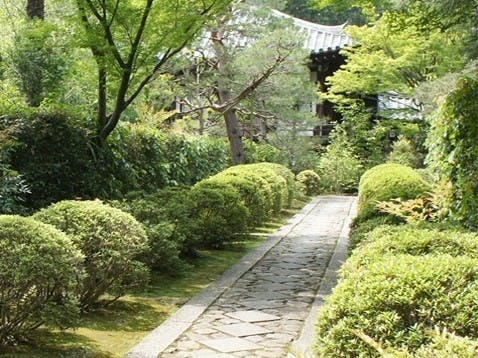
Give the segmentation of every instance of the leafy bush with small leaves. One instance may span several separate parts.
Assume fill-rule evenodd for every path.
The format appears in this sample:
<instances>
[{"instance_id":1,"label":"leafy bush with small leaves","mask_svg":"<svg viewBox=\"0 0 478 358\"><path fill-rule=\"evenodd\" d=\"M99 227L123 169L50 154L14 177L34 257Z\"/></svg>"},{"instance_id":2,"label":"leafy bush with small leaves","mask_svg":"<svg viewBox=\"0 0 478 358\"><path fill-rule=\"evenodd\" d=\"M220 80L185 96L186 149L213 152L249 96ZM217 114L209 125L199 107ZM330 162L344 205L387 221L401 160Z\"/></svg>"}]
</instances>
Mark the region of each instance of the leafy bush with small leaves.
<instances>
[{"instance_id":1,"label":"leafy bush with small leaves","mask_svg":"<svg viewBox=\"0 0 478 358\"><path fill-rule=\"evenodd\" d=\"M436 327L446 328L460 336L476 337L478 333L478 321L476 317L476 298L478 294L478 259L462 256L442 255L438 254L414 256L406 254L387 254L369 262L366 266L347 266L343 269L339 283L319 314L317 329L316 349L320 356L378 357L379 353L371 346L358 337L353 331L357 330L379 342L384 349L391 347L406 347L411 354L431 342L430 332Z\"/></svg>"},{"instance_id":2,"label":"leafy bush with small leaves","mask_svg":"<svg viewBox=\"0 0 478 358\"><path fill-rule=\"evenodd\" d=\"M413 151L412 144L408 139L402 136L399 136L398 140L392 144L392 150L389 155L388 162L400 164L411 167L415 167L418 161Z\"/></svg>"},{"instance_id":3,"label":"leafy bush with small leaves","mask_svg":"<svg viewBox=\"0 0 478 358\"><path fill-rule=\"evenodd\" d=\"M358 246L367 238L367 234L372 231L377 227L384 225L399 225L404 223L404 221L396 217L392 216L380 216L378 217L373 217L362 221L355 219L352 223L350 228L348 252L350 253Z\"/></svg>"},{"instance_id":4,"label":"leafy bush with small leaves","mask_svg":"<svg viewBox=\"0 0 478 358\"><path fill-rule=\"evenodd\" d=\"M24 205L27 195L31 193L29 188L22 176L15 171L9 170L7 166L0 164L0 214L25 214L28 210Z\"/></svg>"},{"instance_id":5,"label":"leafy bush with small leaves","mask_svg":"<svg viewBox=\"0 0 478 358\"><path fill-rule=\"evenodd\" d=\"M359 220L364 220L379 215L376 205L378 201L384 201L396 198L403 200L413 199L425 194L431 190L431 186L421 178L421 176L411 168L399 164L391 163L387 163L372 168L366 171L360 180L358 198L358 211L357 216Z\"/></svg>"},{"instance_id":6,"label":"leafy bush with small leaves","mask_svg":"<svg viewBox=\"0 0 478 358\"><path fill-rule=\"evenodd\" d=\"M451 213L450 206L452 194L451 191L451 186L443 181L441 181L433 185L433 189L427 195L416 198L403 201L399 198L388 201L378 202L377 205L378 211L404 219L409 223L414 223L426 221L434 222L446 220L451 217Z\"/></svg>"},{"instance_id":7,"label":"leafy bush with small leaves","mask_svg":"<svg viewBox=\"0 0 478 358\"><path fill-rule=\"evenodd\" d=\"M327 148L325 153L321 157L317 168L317 172L321 179L321 191L336 193L351 193L356 192L362 170L362 166L358 158L354 155L353 151L347 143L339 138L337 140L333 141Z\"/></svg>"},{"instance_id":8,"label":"leafy bush with small leaves","mask_svg":"<svg viewBox=\"0 0 478 358\"><path fill-rule=\"evenodd\" d=\"M319 175L312 170L304 170L297 174L296 179L299 188L304 195L310 196L318 194L320 190L320 179Z\"/></svg>"},{"instance_id":9,"label":"leafy bush with small leaves","mask_svg":"<svg viewBox=\"0 0 478 358\"><path fill-rule=\"evenodd\" d=\"M248 210L249 216L248 214L247 222L249 227L253 227L262 222L268 217L266 202L266 198L263 191L259 189L255 182L244 176L236 173L223 172L207 179L207 185L210 187L216 187L219 189L226 186L238 192L245 205Z\"/></svg>"},{"instance_id":10,"label":"leafy bush with small leaves","mask_svg":"<svg viewBox=\"0 0 478 358\"><path fill-rule=\"evenodd\" d=\"M69 114L54 112L56 113L39 113L27 115L4 116L0 118L0 132L4 138L0 143L0 158L22 176L31 191L29 195L25 197L25 206L35 209L43 207L57 201L77 197L92 197L92 186L98 178L94 169L92 149L88 131L83 123Z\"/></svg>"},{"instance_id":11,"label":"leafy bush with small leaves","mask_svg":"<svg viewBox=\"0 0 478 358\"><path fill-rule=\"evenodd\" d=\"M283 208L288 206L292 202L296 189L295 178L292 172L287 168L279 164L271 163L256 163L254 164L240 165L231 167L225 170L223 174L230 175L236 175L246 177L256 182L259 187L263 188L264 181L268 183L266 200L269 204L268 209L275 213L279 213ZM262 178L259 180L255 178Z\"/></svg>"},{"instance_id":12,"label":"leafy bush with small leaves","mask_svg":"<svg viewBox=\"0 0 478 358\"><path fill-rule=\"evenodd\" d=\"M81 276L80 266L83 256L74 246L71 240L63 233L52 226L25 217L4 215L0 219L0 346L14 343L42 325L60 328L75 326L79 312L78 303L75 296L75 287L77 279Z\"/></svg>"},{"instance_id":13,"label":"leafy bush with small leaves","mask_svg":"<svg viewBox=\"0 0 478 358\"><path fill-rule=\"evenodd\" d=\"M147 252L142 255L140 259L153 269L173 275L179 274L188 266L183 258L187 256L194 256L198 245L198 239L195 234L195 219L190 217L189 188L167 188L148 194L141 192L134 192L127 194L125 199L121 202L112 202L111 204L131 214L144 225L148 237L149 247Z\"/></svg>"},{"instance_id":14,"label":"leafy bush with small leaves","mask_svg":"<svg viewBox=\"0 0 478 358\"><path fill-rule=\"evenodd\" d=\"M264 143L256 143L250 140L246 140L243 142L244 146L245 155L247 163L255 163L266 162L284 164L285 160L283 153L278 149L270 144Z\"/></svg>"},{"instance_id":15,"label":"leafy bush with small leaves","mask_svg":"<svg viewBox=\"0 0 478 358\"><path fill-rule=\"evenodd\" d=\"M249 232L247 223L249 215L249 212L242 199L239 193L227 184L209 183L207 179L198 183L192 188L190 193L191 205L191 215L197 222L197 233L203 246L211 248L222 248L226 242L233 241L236 235Z\"/></svg>"},{"instance_id":16,"label":"leafy bush with small leaves","mask_svg":"<svg viewBox=\"0 0 478 358\"><path fill-rule=\"evenodd\" d=\"M347 262L346 266L362 267L370 263L381 259L382 256L390 254L395 255L406 254L416 256L433 254L434 255L448 254L454 257L465 256L478 259L478 234L474 233L467 233L462 230L457 230L434 228L433 226L422 228L411 225L402 225L398 226L384 225L374 229L366 234L366 239L363 245L357 248Z\"/></svg>"},{"instance_id":17,"label":"leafy bush with small leaves","mask_svg":"<svg viewBox=\"0 0 478 358\"><path fill-rule=\"evenodd\" d=\"M113 208L98 201L63 201L45 208L33 215L34 219L53 225L70 236L75 244L82 252L85 257L83 264L86 275L84 279L79 282L77 290L81 306L83 310L87 309L97 303L101 295L108 293L116 299L133 289L142 288L148 280L148 271L145 266L135 259L147 249L148 240L142 225L135 220L133 216L118 209Z\"/></svg>"}]
</instances>

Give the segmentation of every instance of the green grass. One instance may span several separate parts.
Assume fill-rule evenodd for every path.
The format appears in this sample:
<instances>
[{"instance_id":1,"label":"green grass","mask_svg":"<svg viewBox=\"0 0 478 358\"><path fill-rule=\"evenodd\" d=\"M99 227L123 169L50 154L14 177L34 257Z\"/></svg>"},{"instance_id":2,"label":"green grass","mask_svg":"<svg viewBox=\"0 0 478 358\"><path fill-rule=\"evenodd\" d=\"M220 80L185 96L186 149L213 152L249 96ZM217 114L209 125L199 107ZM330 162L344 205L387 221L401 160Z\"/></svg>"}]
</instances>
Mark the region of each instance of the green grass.
<instances>
[{"instance_id":1,"label":"green grass","mask_svg":"<svg viewBox=\"0 0 478 358\"><path fill-rule=\"evenodd\" d=\"M285 211L277 218L256 229L253 234L241 238L227 246L222 250L208 250L200 251L199 256L191 262L191 268L179 277L173 277L158 273L153 273L151 282L147 289L140 293L126 296L106 307L100 308L85 314L82 318L79 328L75 330L59 331L51 331L40 329L31 336L29 341L7 349L0 352L0 356L10 358L25 357L54 358L58 357L73 358L94 357L100 358L121 357L133 346L152 330L160 324L191 298L207 286L248 252L259 245L268 235L276 230L290 217L302 208L307 203L304 201L296 201L291 209Z\"/></svg>"}]
</instances>

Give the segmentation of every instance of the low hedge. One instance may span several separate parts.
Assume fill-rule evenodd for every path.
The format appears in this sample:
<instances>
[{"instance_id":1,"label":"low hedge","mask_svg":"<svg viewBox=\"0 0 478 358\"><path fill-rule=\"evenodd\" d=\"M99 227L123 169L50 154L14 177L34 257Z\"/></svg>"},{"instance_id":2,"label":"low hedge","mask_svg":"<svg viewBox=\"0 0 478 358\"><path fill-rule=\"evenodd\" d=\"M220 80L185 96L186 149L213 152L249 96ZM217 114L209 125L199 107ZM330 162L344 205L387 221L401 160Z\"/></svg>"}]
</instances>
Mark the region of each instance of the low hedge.
<instances>
[{"instance_id":1,"label":"low hedge","mask_svg":"<svg viewBox=\"0 0 478 358\"><path fill-rule=\"evenodd\" d=\"M361 267L347 270L320 313L317 323L317 337L315 346L319 355L327 357L369 357L380 356L375 347L358 337L364 334L380 344L381 348L398 347L406 347L408 352L412 353L431 342L431 332L437 328L446 329L460 336L478 337L478 320L476 316L476 297L478 297L478 259L464 256L454 257L450 255L426 255L416 256L405 254L387 254Z\"/></svg>"},{"instance_id":2,"label":"low hedge","mask_svg":"<svg viewBox=\"0 0 478 358\"><path fill-rule=\"evenodd\" d=\"M287 168L279 164L271 163L255 163L230 167L223 172L225 174L233 174L248 177L255 181L258 188L263 188L263 181L265 180L270 187L270 192L271 197L267 198L267 202L272 204L271 208L273 213L278 213L285 207L289 206L293 199L296 189L295 178L292 172ZM261 180L253 179L255 178L261 178Z\"/></svg>"},{"instance_id":3,"label":"low hedge","mask_svg":"<svg viewBox=\"0 0 478 358\"><path fill-rule=\"evenodd\" d=\"M303 194L310 196L318 194L320 190L320 177L317 173L312 170L304 170L297 174L296 179L297 185Z\"/></svg>"},{"instance_id":4,"label":"low hedge","mask_svg":"<svg viewBox=\"0 0 478 358\"><path fill-rule=\"evenodd\" d=\"M101 295L108 293L117 298L132 289L142 287L148 280L148 271L144 265L135 259L147 249L147 237L143 228L130 214L104 204L98 201L62 201L45 208L33 215L34 219L50 224L67 234L81 251L85 257L83 264L86 275L78 284L78 295L82 309L86 309L97 303Z\"/></svg>"},{"instance_id":5,"label":"low hedge","mask_svg":"<svg viewBox=\"0 0 478 358\"><path fill-rule=\"evenodd\" d=\"M248 232L247 220L249 215L249 211L245 205L238 191L226 184L221 185L204 180L195 185L191 190L190 194L191 206L190 210L191 216L197 223L196 228L196 233L200 239L201 245L210 248L221 248L227 242L233 241L237 234Z\"/></svg>"},{"instance_id":6,"label":"low hedge","mask_svg":"<svg viewBox=\"0 0 478 358\"><path fill-rule=\"evenodd\" d=\"M123 201L112 202L111 204L131 214L144 225L148 238L148 250L139 258L151 268L172 275L181 274L188 265L184 258L195 256L199 241L196 232L195 220L190 215L191 204L189 198L189 187L177 187L158 190L153 193L135 192L128 193Z\"/></svg>"},{"instance_id":7,"label":"low hedge","mask_svg":"<svg viewBox=\"0 0 478 358\"><path fill-rule=\"evenodd\" d=\"M15 342L19 339L24 339L27 334L42 325L64 328L70 326L74 326L79 312L74 290L77 278L80 274L80 264L83 257L66 235L52 226L25 217L0 215L0 346Z\"/></svg>"},{"instance_id":8,"label":"low hedge","mask_svg":"<svg viewBox=\"0 0 478 358\"><path fill-rule=\"evenodd\" d=\"M387 163L372 168L366 171L361 178L359 186L357 216L359 220L364 220L370 218L379 214L376 208L377 201L384 201L396 198L404 200L412 199L425 194L431 190L431 186L421 178L421 176L411 168L399 164L391 163Z\"/></svg>"},{"instance_id":9,"label":"low hedge","mask_svg":"<svg viewBox=\"0 0 478 358\"><path fill-rule=\"evenodd\" d=\"M351 258L347 261L347 265L353 265L356 267L361 267L373 261L380 260L382 256L390 254L396 255L405 254L416 256L425 255L443 255L447 254L454 257L461 256L467 256L478 260L478 234L474 233L466 233L454 230L440 230L429 228L418 228L414 226L407 225L395 226L385 225L376 228L372 231L366 234L366 240L363 245L355 250Z\"/></svg>"},{"instance_id":10,"label":"low hedge","mask_svg":"<svg viewBox=\"0 0 478 358\"><path fill-rule=\"evenodd\" d=\"M198 183L191 190L191 203L192 207L191 218L197 221L198 232L206 246L219 247L226 241L233 239L235 234L247 232L249 228L261 223L272 214L279 212L290 203L293 198L295 190L294 176L290 170L280 164L266 163L258 163L234 166Z\"/></svg>"}]
</instances>

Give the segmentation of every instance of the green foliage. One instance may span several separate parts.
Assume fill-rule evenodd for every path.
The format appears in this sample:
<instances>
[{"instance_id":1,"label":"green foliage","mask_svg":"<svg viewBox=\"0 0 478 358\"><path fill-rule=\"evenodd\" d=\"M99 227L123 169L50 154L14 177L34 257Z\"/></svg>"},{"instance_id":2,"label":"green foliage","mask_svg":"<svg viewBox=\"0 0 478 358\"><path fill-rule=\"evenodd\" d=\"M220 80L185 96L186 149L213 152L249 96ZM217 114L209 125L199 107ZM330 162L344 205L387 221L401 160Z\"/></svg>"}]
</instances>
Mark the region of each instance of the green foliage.
<instances>
[{"instance_id":1,"label":"green foliage","mask_svg":"<svg viewBox=\"0 0 478 358\"><path fill-rule=\"evenodd\" d=\"M18 214L25 213L27 210L24 204L27 195L31 193L25 181L17 172L11 170L6 166L0 163L0 214Z\"/></svg>"},{"instance_id":2,"label":"green foliage","mask_svg":"<svg viewBox=\"0 0 478 358\"><path fill-rule=\"evenodd\" d=\"M12 343L21 339L41 325L63 328L75 325L79 312L74 291L76 280L80 274L81 253L74 247L72 241L63 233L51 226L24 217L4 215L0 217L0 346Z\"/></svg>"},{"instance_id":3,"label":"green foliage","mask_svg":"<svg viewBox=\"0 0 478 358\"><path fill-rule=\"evenodd\" d=\"M385 225L376 228L366 234L366 241L358 248L354 252L352 256L347 262L347 267L363 267L368 264L378 260L385 255L399 255L404 254L416 256L427 255L450 255L454 257L467 256L471 258L478 259L478 235L474 233L467 233L462 230L456 230L448 229L442 230L433 226L423 228L410 225L405 225L395 226Z\"/></svg>"},{"instance_id":4,"label":"green foliage","mask_svg":"<svg viewBox=\"0 0 478 358\"><path fill-rule=\"evenodd\" d=\"M200 243L205 246L211 248L221 248L226 242L230 242L234 240L237 234L247 233L247 221L249 212L240 195L237 191L226 184L220 185L217 183L209 183L207 179L196 184L191 190L190 196L192 205L191 208L191 215L197 222L197 233L200 239Z\"/></svg>"},{"instance_id":5,"label":"green foliage","mask_svg":"<svg viewBox=\"0 0 478 358\"><path fill-rule=\"evenodd\" d=\"M38 107L47 96L54 97L54 93L60 92L61 88L61 80L66 71L66 61L59 48L55 25L51 23L40 20L30 20L20 25L15 34L12 47L8 53L8 59L12 64L17 84L24 95L29 106Z\"/></svg>"},{"instance_id":6,"label":"green foliage","mask_svg":"<svg viewBox=\"0 0 478 358\"><path fill-rule=\"evenodd\" d=\"M398 198L405 200L415 198L431 190L430 185L423 180L420 175L411 168L398 164L391 163L380 165L372 168L365 172L360 180L358 198L358 220L364 220L379 214L376 206L377 202Z\"/></svg>"},{"instance_id":7,"label":"green foliage","mask_svg":"<svg viewBox=\"0 0 478 358\"><path fill-rule=\"evenodd\" d=\"M403 137L399 137L398 140L393 143L391 153L389 154L388 161L392 163L395 163L411 167L416 167L417 161L416 157L413 151L411 142L407 139Z\"/></svg>"},{"instance_id":8,"label":"green foliage","mask_svg":"<svg viewBox=\"0 0 478 358\"><path fill-rule=\"evenodd\" d=\"M293 199L296 189L295 178L292 172L284 166L274 163L256 163L254 164L235 166L229 168L224 172L238 175L245 176L257 182L256 185L262 188L264 179L270 186L270 195L266 193L266 202L271 203L271 205L267 207L267 211L271 211L278 214L283 208L289 206ZM263 179L258 181L254 178L258 176ZM265 192L268 192L268 187ZM248 172L253 174L249 175Z\"/></svg>"},{"instance_id":9,"label":"green foliage","mask_svg":"<svg viewBox=\"0 0 478 358\"><path fill-rule=\"evenodd\" d=\"M0 134L4 139L0 144L0 157L22 176L26 184L30 188L31 194L25 197L25 206L32 208L39 208L59 200L77 197L89 197L93 190L90 184L95 185L97 178L94 169L91 143L86 127L75 118L67 114L61 113L39 113L27 115L4 116L0 118Z\"/></svg>"},{"instance_id":10,"label":"green foliage","mask_svg":"<svg viewBox=\"0 0 478 358\"><path fill-rule=\"evenodd\" d=\"M351 252L364 241L365 241L368 236L368 233L372 231L377 227L384 225L394 225L403 224L404 221L392 216L379 216L377 217L373 217L366 220L361 221L357 219L354 220L351 226L349 236L349 244L348 249L349 253Z\"/></svg>"},{"instance_id":11,"label":"green foliage","mask_svg":"<svg viewBox=\"0 0 478 358\"><path fill-rule=\"evenodd\" d=\"M478 292L478 276L476 272L477 259L464 256L453 257L449 255L438 254L419 256L400 254L394 255L388 254L384 256L378 255L365 266L358 267L350 266L343 270L341 280L319 315L317 326L318 337L316 341L316 348L322 356L347 356L374 357L379 355L375 348L362 341L353 331L359 331L370 337L385 348L406 346L410 352L414 352L422 346L431 342L430 331L436 327L445 328L461 336L476 336L478 332L478 324L473 303Z\"/></svg>"},{"instance_id":12,"label":"green foliage","mask_svg":"<svg viewBox=\"0 0 478 358\"><path fill-rule=\"evenodd\" d=\"M349 144L340 137L336 137L329 146L328 145L325 152L321 157L318 164L317 171L321 179L320 187L322 192L347 193L356 192L362 170L362 166L360 162L354 154L352 149Z\"/></svg>"},{"instance_id":13,"label":"green foliage","mask_svg":"<svg viewBox=\"0 0 478 358\"><path fill-rule=\"evenodd\" d=\"M63 201L52 205L36 213L32 218L52 225L69 235L75 244L82 252L85 257L83 264L86 274L85 278L78 282L77 292L82 309L87 309L97 303L101 295L109 292L115 299L125 294L130 290L143 287L148 277L148 272L144 265L135 259L147 249L147 237L142 226L129 214L103 204L99 201Z\"/></svg>"},{"instance_id":14,"label":"green foliage","mask_svg":"<svg viewBox=\"0 0 478 358\"><path fill-rule=\"evenodd\" d=\"M190 211L189 188L167 188L150 194L135 192L127 194L125 199L121 202L113 203L121 209L132 214L136 219L144 225L148 238L148 251L139 258L153 269L173 275L179 275L187 266L184 257L194 255L198 245L198 239L195 235L196 228L194 218L190 217Z\"/></svg>"},{"instance_id":15,"label":"green foliage","mask_svg":"<svg viewBox=\"0 0 478 358\"><path fill-rule=\"evenodd\" d=\"M377 207L380 211L400 218L405 220L409 223L414 223L428 221L433 222L449 220L450 218L450 208L451 188L449 184L442 181L434 184L432 190L425 196L421 196L417 198L403 201L399 198L377 203Z\"/></svg>"},{"instance_id":16,"label":"green foliage","mask_svg":"<svg viewBox=\"0 0 478 358\"><path fill-rule=\"evenodd\" d=\"M246 159L246 163L252 163L267 162L283 164L284 160L283 155L280 150L272 145L265 143L256 143L250 140L245 140L243 142Z\"/></svg>"},{"instance_id":17,"label":"green foliage","mask_svg":"<svg viewBox=\"0 0 478 358\"><path fill-rule=\"evenodd\" d=\"M109 139L120 167L126 171L122 192L138 190L145 190L151 192L167 186L184 185L192 185L199 181L224 169L229 162L227 148L223 141L215 140L206 137L194 138L188 138L182 135L167 133L145 124L138 123L133 125L120 126L117 132Z\"/></svg>"},{"instance_id":18,"label":"green foliage","mask_svg":"<svg viewBox=\"0 0 478 358\"><path fill-rule=\"evenodd\" d=\"M432 118L430 131L427 142L430 153L429 160L434 168L438 169L439 173L452 183L452 210L454 215L471 227L478 227L478 183L476 179L478 172L478 147L475 142L478 135L478 128L476 121L478 110L478 105L476 101L476 95L478 90L477 69L475 64L468 69L469 73L464 73L456 84L455 89L449 93L440 106L438 111Z\"/></svg>"},{"instance_id":19,"label":"green foliage","mask_svg":"<svg viewBox=\"0 0 478 358\"><path fill-rule=\"evenodd\" d=\"M308 196L315 195L319 193L320 183L321 179L319 175L312 170L304 170L297 174L296 179L299 188L304 194Z\"/></svg>"}]
</instances>

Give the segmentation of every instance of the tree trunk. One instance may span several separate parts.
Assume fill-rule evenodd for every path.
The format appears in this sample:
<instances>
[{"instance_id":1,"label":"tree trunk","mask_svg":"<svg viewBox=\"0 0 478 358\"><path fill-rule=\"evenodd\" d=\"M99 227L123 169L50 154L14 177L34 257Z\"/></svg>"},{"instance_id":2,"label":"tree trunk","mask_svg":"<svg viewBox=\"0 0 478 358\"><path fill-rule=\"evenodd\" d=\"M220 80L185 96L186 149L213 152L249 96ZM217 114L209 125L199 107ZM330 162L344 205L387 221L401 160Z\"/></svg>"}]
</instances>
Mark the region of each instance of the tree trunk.
<instances>
[{"instance_id":1,"label":"tree trunk","mask_svg":"<svg viewBox=\"0 0 478 358\"><path fill-rule=\"evenodd\" d=\"M223 111L222 114L225 120L226 127L230 149L230 153L231 159L233 165L244 164L245 162L245 155L243 147L242 138L242 131L234 108ZM221 88L218 91L218 96L221 103L226 103L231 100L231 95L229 91Z\"/></svg>"},{"instance_id":2,"label":"tree trunk","mask_svg":"<svg viewBox=\"0 0 478 358\"><path fill-rule=\"evenodd\" d=\"M242 135L238 119L237 118L235 110L231 109L223 113L225 121L230 149L231 160L233 165L244 164L245 162L245 155L242 140Z\"/></svg>"},{"instance_id":3,"label":"tree trunk","mask_svg":"<svg viewBox=\"0 0 478 358\"><path fill-rule=\"evenodd\" d=\"M45 8L44 4L44 0L28 0L27 2L26 9L27 15L29 19L33 19L38 18L36 19L44 20Z\"/></svg>"}]
</instances>

